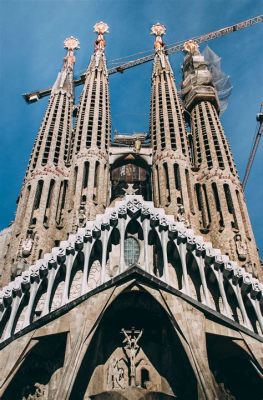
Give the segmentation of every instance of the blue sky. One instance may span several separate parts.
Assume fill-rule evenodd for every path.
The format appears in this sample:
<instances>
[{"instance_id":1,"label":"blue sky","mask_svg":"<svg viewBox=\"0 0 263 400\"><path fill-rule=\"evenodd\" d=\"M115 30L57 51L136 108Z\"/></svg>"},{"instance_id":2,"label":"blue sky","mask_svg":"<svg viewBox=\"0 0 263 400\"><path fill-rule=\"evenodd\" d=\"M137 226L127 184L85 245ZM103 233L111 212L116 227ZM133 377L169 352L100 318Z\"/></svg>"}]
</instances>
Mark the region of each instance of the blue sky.
<instances>
[{"instance_id":1,"label":"blue sky","mask_svg":"<svg viewBox=\"0 0 263 400\"><path fill-rule=\"evenodd\" d=\"M20 94L36 89L49 87L53 83L60 68L64 54L63 42L66 37L73 35L80 40L81 48L78 52L75 70L76 75L85 69L90 59L94 42L93 25L101 19L110 25L110 33L107 37L106 55L109 60L152 49L153 39L149 34L151 24L158 22L165 24L167 28L166 43L170 44L230 25L262 13L262 2L247 0L193 0L189 2L182 0L73 0L19 0L0 0L0 58L1 121L0 144L0 229L5 227L13 220L18 196L34 141L47 104L47 98L28 106L23 100ZM228 108L222 118L223 123L241 178L243 177L256 125L255 118L262 100L263 76L263 44L262 23L245 30L211 41L209 46L222 57L223 71L231 76L233 89ZM123 132L148 131L150 88L151 63L127 71L122 75L115 75L110 77L110 92L113 129ZM263 256L263 144L261 141L246 190L246 197L253 227L261 254ZM178 86L181 80L180 66L182 62L182 53L170 57Z\"/></svg>"}]
</instances>

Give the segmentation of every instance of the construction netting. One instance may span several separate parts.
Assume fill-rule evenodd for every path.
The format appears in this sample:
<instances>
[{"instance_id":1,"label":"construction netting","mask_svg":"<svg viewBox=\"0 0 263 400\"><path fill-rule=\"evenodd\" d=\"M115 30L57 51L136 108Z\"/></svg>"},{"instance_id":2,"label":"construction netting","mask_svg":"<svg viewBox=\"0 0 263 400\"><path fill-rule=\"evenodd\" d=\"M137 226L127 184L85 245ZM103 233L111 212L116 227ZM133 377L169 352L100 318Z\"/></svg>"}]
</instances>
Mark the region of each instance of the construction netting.
<instances>
[{"instance_id":1,"label":"construction netting","mask_svg":"<svg viewBox=\"0 0 263 400\"><path fill-rule=\"evenodd\" d=\"M213 82L218 94L220 105L220 110L222 114L227 108L228 103L228 99L231 93L233 88L231 84L230 77L225 74L221 69L221 58L213 51L207 45L202 54L204 58L207 63L208 68L212 76Z\"/></svg>"}]
</instances>

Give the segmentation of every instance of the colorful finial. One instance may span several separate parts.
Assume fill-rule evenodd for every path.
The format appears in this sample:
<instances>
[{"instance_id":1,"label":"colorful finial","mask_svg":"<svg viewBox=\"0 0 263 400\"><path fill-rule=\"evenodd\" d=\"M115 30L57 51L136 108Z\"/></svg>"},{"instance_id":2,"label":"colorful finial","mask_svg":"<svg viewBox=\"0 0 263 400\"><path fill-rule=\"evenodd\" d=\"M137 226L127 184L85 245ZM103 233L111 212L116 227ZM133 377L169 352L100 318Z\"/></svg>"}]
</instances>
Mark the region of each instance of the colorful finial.
<instances>
[{"instance_id":1,"label":"colorful finial","mask_svg":"<svg viewBox=\"0 0 263 400\"><path fill-rule=\"evenodd\" d=\"M106 44L106 42L103 35L106 33L109 33L109 26L105 23L102 20L94 25L94 32L98 33L97 40L96 38L95 45L95 51L102 50L100 51L104 51Z\"/></svg>"},{"instance_id":2,"label":"colorful finial","mask_svg":"<svg viewBox=\"0 0 263 400\"><path fill-rule=\"evenodd\" d=\"M164 41L163 43L162 36L166 33L166 29L165 26L159 23L155 24L154 24L151 29L151 34L154 34L156 37L154 44L154 47L157 52L162 50L164 46Z\"/></svg>"},{"instance_id":3,"label":"colorful finial","mask_svg":"<svg viewBox=\"0 0 263 400\"><path fill-rule=\"evenodd\" d=\"M96 33L103 35L105 33L109 33L109 26L105 23L102 21L99 22L94 25L94 32L98 32Z\"/></svg>"},{"instance_id":4,"label":"colorful finial","mask_svg":"<svg viewBox=\"0 0 263 400\"><path fill-rule=\"evenodd\" d=\"M77 39L72 36L69 36L71 37L65 39L64 44L64 48L66 48L68 50L73 50L78 49L80 48L80 44L78 39Z\"/></svg>"},{"instance_id":5,"label":"colorful finial","mask_svg":"<svg viewBox=\"0 0 263 400\"><path fill-rule=\"evenodd\" d=\"M188 53L193 54L199 51L199 45L193 40L189 40L185 42L183 46L183 51L187 52Z\"/></svg>"},{"instance_id":6,"label":"colorful finial","mask_svg":"<svg viewBox=\"0 0 263 400\"><path fill-rule=\"evenodd\" d=\"M166 32L166 28L162 23L161 25L158 21L158 23L154 24L151 29L151 34L153 34L157 36L161 36L165 34Z\"/></svg>"},{"instance_id":7,"label":"colorful finial","mask_svg":"<svg viewBox=\"0 0 263 400\"><path fill-rule=\"evenodd\" d=\"M70 37L65 39L64 44L64 48L68 50L66 57L64 59L64 65L73 69L73 68L75 61L74 50L76 50L80 48L80 45L79 40L72 36Z\"/></svg>"}]
</instances>

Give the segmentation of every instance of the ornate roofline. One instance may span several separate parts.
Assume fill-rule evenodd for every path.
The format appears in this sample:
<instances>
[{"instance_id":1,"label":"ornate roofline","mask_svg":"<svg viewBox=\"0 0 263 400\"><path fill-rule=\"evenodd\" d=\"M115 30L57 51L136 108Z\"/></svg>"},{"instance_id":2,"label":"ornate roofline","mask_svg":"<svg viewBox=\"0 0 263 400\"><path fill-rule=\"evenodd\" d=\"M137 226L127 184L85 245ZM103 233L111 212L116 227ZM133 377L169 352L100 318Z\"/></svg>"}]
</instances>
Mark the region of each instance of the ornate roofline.
<instances>
[{"instance_id":1,"label":"ornate roofline","mask_svg":"<svg viewBox=\"0 0 263 400\"><path fill-rule=\"evenodd\" d=\"M132 195L127 195L123 201L117 202L115 208L107 208L104 214L97 215L95 221L88 221L85 228L79 228L76 234L71 234L67 240L62 242L49 253L39 260L20 276L3 288L0 294L0 329L1 341L5 341L15 333L33 323L34 311L41 296L46 293L39 319L50 313L55 289L56 279L61 271L65 270L65 282L58 309L73 300L69 297L74 262L81 251L84 255L83 276L79 298L90 290L88 283L89 272L88 266L91 252L94 245L100 239L102 243L102 251L98 287L104 284L111 279L107 270L107 248L114 227L120 231L120 260L115 276L122 274L127 268L124 261L124 245L125 233L128 223L132 220L136 220L142 228L144 237L148 237L149 231L154 231L160 241L163 254L163 273L160 279L169 285L174 286L171 280L172 266L168 264L167 249L168 242L173 244L179 255L183 276L183 285L180 291L196 300L191 292L189 285L189 271L188 258L190 253L195 261L202 285L203 296L199 302L212 309L216 309L209 296L207 271L212 275L221 299L221 306L219 312L230 319L235 320L233 316L224 285L229 285L240 313L240 320L236 321L248 329L254 332L247 307L247 302L253 307L257 328L256 333L260 334L263 329L262 317L260 311L260 304L263 298L263 288L262 284L234 262L229 260L228 256L222 255L220 250L212 247L211 243L205 242L202 236L195 235L192 229L187 229L183 222L175 222L173 216L166 215L163 209L155 208L152 202L143 201L142 196ZM147 260L147 256L139 267L151 275L156 276ZM24 311L23 325L18 326L18 320ZM45 290L43 286L44 281L47 286Z\"/></svg>"}]
</instances>

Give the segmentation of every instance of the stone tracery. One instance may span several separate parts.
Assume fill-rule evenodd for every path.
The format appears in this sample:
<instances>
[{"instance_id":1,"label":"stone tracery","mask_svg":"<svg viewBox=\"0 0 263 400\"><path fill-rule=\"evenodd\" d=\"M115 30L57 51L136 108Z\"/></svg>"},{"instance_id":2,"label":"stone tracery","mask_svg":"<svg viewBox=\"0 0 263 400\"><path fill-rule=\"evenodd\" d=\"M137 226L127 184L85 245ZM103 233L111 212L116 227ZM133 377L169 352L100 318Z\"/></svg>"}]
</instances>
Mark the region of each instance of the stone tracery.
<instances>
[{"instance_id":1,"label":"stone tracery","mask_svg":"<svg viewBox=\"0 0 263 400\"><path fill-rule=\"evenodd\" d=\"M2 342L10 337L17 329L16 325L18 313L23 309L24 321L20 329L34 323L37 306L34 300L42 295L43 289L42 281L46 282L46 294L44 304L38 319L70 301L69 295L74 263L81 251L83 255L81 280L78 284L78 293L74 292L74 297L79 297L87 291L103 283L112 277L124 272L127 267L124 257L124 248L125 232L130 221L136 221L143 233L143 242L147 243L144 247L143 260L140 264L140 268L151 274L156 275L168 284L173 285L171 277L171 265L179 272L177 263L173 262L173 255L169 254L167 245L173 242L182 267L182 287L176 287L187 295L196 299L209 307L216 308L215 304L211 301L210 287L215 285L221 304L220 312L259 334L262 334L263 325L260 310L260 302L262 298L262 286L259 281L246 272L210 244L203 241L202 236L195 236L193 230L186 228L183 222L174 221L173 217L165 215L163 209L155 209L151 202L144 202L141 196L130 195L116 205L115 209L107 209L104 215L98 215L95 221L87 223L87 228L79 228L75 235L71 235L67 241L63 241L41 260L24 272L0 292ZM111 252L106 252L114 229L118 231L116 246L120 246L120 255L115 267L109 275L106 270L107 257L111 257ZM148 235L155 235L160 244L157 256L162 257L163 269L159 270L156 264L151 259L149 247L147 241ZM92 252L100 247L101 257L97 262L101 267L94 268L90 263ZM191 277L190 264L187 254L190 254L195 263L195 270L199 277L197 281ZM235 316L231 310L229 291L230 290L240 317ZM54 290L59 281L63 284L63 289L54 295ZM198 286L202 293L201 298L195 293ZM191 278L195 283L195 289L189 287ZM58 280L64 273L64 278ZM213 282L209 281L212 276Z\"/></svg>"}]
</instances>

